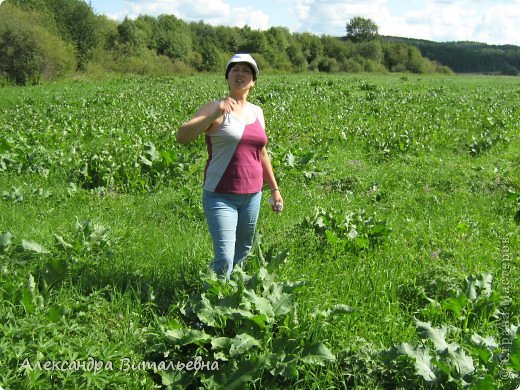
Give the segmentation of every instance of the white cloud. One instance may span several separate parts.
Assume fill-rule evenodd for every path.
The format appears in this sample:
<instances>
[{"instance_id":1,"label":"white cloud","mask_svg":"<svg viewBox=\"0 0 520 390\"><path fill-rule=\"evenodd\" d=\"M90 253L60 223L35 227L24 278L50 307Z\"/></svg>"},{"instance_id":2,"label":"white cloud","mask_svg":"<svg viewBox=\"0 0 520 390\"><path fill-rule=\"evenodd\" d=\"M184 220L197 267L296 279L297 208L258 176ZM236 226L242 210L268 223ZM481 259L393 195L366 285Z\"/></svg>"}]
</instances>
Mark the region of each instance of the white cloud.
<instances>
[{"instance_id":1,"label":"white cloud","mask_svg":"<svg viewBox=\"0 0 520 390\"><path fill-rule=\"evenodd\" d=\"M394 23L399 23L399 28L392 24L382 28L381 34L398 35L417 38L436 40L460 40L464 37L472 35L476 17L475 12L459 4L436 0L437 1L427 1L423 9L416 11L408 12L401 16L393 19Z\"/></svg>"},{"instance_id":2,"label":"white cloud","mask_svg":"<svg viewBox=\"0 0 520 390\"><path fill-rule=\"evenodd\" d=\"M501 4L498 2L493 4L486 12L481 15L479 22L476 26L475 31L477 40L490 43L512 43L520 45L520 0L519 1L507 2Z\"/></svg>"},{"instance_id":3,"label":"white cloud","mask_svg":"<svg viewBox=\"0 0 520 390\"><path fill-rule=\"evenodd\" d=\"M447 41L468 40L499 44L508 43L520 43L520 0L510 1L468 1L464 0L456 1L428 0L423 9L405 14L400 21L406 33L405 36L440 41ZM392 33L391 35L399 35L397 30L392 27L388 28Z\"/></svg>"},{"instance_id":4,"label":"white cloud","mask_svg":"<svg viewBox=\"0 0 520 390\"><path fill-rule=\"evenodd\" d=\"M161 14L170 14L188 22L201 20L212 25L242 26L247 25L254 29L267 29L270 27L269 20L269 15L251 6L239 7L232 8L228 3L222 0L215 0L211 1L201 0L181 0L177 1L163 0L142 1L140 0L127 0L127 11L123 14L111 15L117 19L121 19L126 16L134 18L142 14L157 16Z\"/></svg>"},{"instance_id":5,"label":"white cloud","mask_svg":"<svg viewBox=\"0 0 520 390\"><path fill-rule=\"evenodd\" d=\"M292 13L296 15L299 19L304 20L308 18L309 17L310 9L311 7L314 2L314 0L303 0L299 1L294 1L294 3L292 6Z\"/></svg>"},{"instance_id":6,"label":"white cloud","mask_svg":"<svg viewBox=\"0 0 520 390\"><path fill-rule=\"evenodd\" d=\"M361 0L335 1L336 0L295 0L293 3L294 12L299 19L297 30L312 32L319 35L324 34L336 36L346 35L346 23L352 18L356 16L360 16L372 19L377 23L377 19L388 15L387 0L376 0L368 2Z\"/></svg>"},{"instance_id":7,"label":"white cloud","mask_svg":"<svg viewBox=\"0 0 520 390\"><path fill-rule=\"evenodd\" d=\"M405 2L394 0L345 0L341 1L321 0L293 0L293 14L298 18L297 31L308 31L319 35L324 34L339 36L345 34L345 24L354 16L370 18L378 25L380 34L441 41L471 40L495 44L520 44L520 0L413 0Z\"/></svg>"}]
</instances>

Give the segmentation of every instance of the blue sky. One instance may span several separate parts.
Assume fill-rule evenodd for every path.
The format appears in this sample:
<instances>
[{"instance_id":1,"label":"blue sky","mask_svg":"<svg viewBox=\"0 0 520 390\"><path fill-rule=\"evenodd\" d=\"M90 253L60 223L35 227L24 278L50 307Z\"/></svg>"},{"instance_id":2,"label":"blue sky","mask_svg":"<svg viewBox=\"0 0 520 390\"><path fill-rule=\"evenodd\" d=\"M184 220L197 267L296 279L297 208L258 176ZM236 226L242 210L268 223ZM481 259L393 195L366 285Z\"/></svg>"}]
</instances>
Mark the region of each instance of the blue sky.
<instances>
[{"instance_id":1,"label":"blue sky","mask_svg":"<svg viewBox=\"0 0 520 390\"><path fill-rule=\"evenodd\" d=\"M520 45L520 0L326 0L265 0L259 1L223 0L84 0L91 3L95 12L120 21L125 17L134 18L141 14L156 16L162 14L172 14L186 21L201 21L213 25L242 26L247 25L254 29L264 30L274 26L286 27L292 32L309 32L319 35L341 36L345 34L345 25L353 16L360 16L372 19L379 27L380 34L425 39L441 42L446 41L475 41L493 44L509 44Z\"/></svg>"}]
</instances>

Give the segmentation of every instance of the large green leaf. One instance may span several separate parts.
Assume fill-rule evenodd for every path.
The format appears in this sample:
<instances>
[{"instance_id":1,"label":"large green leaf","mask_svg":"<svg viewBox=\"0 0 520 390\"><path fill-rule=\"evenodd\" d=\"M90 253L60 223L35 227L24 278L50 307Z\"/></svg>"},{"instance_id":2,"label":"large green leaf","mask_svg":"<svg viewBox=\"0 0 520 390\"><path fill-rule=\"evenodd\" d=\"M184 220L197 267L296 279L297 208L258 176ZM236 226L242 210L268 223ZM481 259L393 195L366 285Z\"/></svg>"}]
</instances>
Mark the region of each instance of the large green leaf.
<instances>
[{"instance_id":1,"label":"large green leaf","mask_svg":"<svg viewBox=\"0 0 520 390\"><path fill-rule=\"evenodd\" d=\"M452 297L448 298L442 302L442 307L444 310L448 310L452 312L458 317L462 316L462 311L467 303L469 302L467 297L465 295L461 294L460 295L456 297Z\"/></svg>"},{"instance_id":2,"label":"large green leaf","mask_svg":"<svg viewBox=\"0 0 520 390\"><path fill-rule=\"evenodd\" d=\"M57 304L54 304L48 308L47 317L47 319L51 322L57 322L61 320L65 314L65 312L64 308Z\"/></svg>"},{"instance_id":3,"label":"large green leaf","mask_svg":"<svg viewBox=\"0 0 520 390\"><path fill-rule=\"evenodd\" d=\"M256 317L251 311L239 309L233 309L235 310L228 309L229 311L229 318L231 318L236 321L240 321L241 320L246 319L250 320Z\"/></svg>"},{"instance_id":4,"label":"large green leaf","mask_svg":"<svg viewBox=\"0 0 520 390\"><path fill-rule=\"evenodd\" d=\"M49 251L39 243L32 241L22 240L21 244L22 248L26 251L29 251L41 254L45 254L49 253Z\"/></svg>"},{"instance_id":5,"label":"large green leaf","mask_svg":"<svg viewBox=\"0 0 520 390\"><path fill-rule=\"evenodd\" d=\"M369 246L369 241L367 238L363 237L356 237L354 241L355 241L356 247L360 249L367 249Z\"/></svg>"},{"instance_id":6,"label":"large green leaf","mask_svg":"<svg viewBox=\"0 0 520 390\"><path fill-rule=\"evenodd\" d=\"M490 349L494 349L498 347L498 345L495 339L491 336L482 337L476 333L474 333L471 337L471 341L474 345L479 346L484 346Z\"/></svg>"},{"instance_id":7,"label":"large green leaf","mask_svg":"<svg viewBox=\"0 0 520 390\"><path fill-rule=\"evenodd\" d=\"M468 299L475 302L480 295L487 296L491 294L492 290L492 286L493 276L488 273L484 273L478 276L472 275L466 278L465 283L465 293Z\"/></svg>"},{"instance_id":8,"label":"large green leaf","mask_svg":"<svg viewBox=\"0 0 520 390\"><path fill-rule=\"evenodd\" d=\"M285 161L287 166L292 167L296 166L295 165L296 157L290 152L288 152L285 157Z\"/></svg>"},{"instance_id":9,"label":"large green leaf","mask_svg":"<svg viewBox=\"0 0 520 390\"><path fill-rule=\"evenodd\" d=\"M450 361L452 366L455 367L456 372L452 375L457 378L463 378L468 375L474 372L475 368L474 369L473 361L471 357L466 355L465 351L461 348L458 348L456 351L450 352L447 359Z\"/></svg>"},{"instance_id":10,"label":"large green leaf","mask_svg":"<svg viewBox=\"0 0 520 390\"><path fill-rule=\"evenodd\" d=\"M231 357L236 357L241 355L253 347L261 347L260 341L247 333L243 333L236 336L233 340L231 344L229 352Z\"/></svg>"},{"instance_id":11,"label":"large green leaf","mask_svg":"<svg viewBox=\"0 0 520 390\"><path fill-rule=\"evenodd\" d=\"M283 316L290 312L294 305L294 294L284 293L282 285L278 284L278 285L272 287L268 298L271 303L273 310L275 318Z\"/></svg>"},{"instance_id":12,"label":"large green leaf","mask_svg":"<svg viewBox=\"0 0 520 390\"><path fill-rule=\"evenodd\" d=\"M185 376L181 371L173 370L170 370L166 371L160 371L161 380L163 385L169 387L167 388L171 388L175 385L179 385L183 382L185 382Z\"/></svg>"},{"instance_id":13,"label":"large green leaf","mask_svg":"<svg viewBox=\"0 0 520 390\"><path fill-rule=\"evenodd\" d=\"M218 338L213 338L211 342L212 348L213 350L228 349L231 347L233 340L232 338L226 337L216 337Z\"/></svg>"},{"instance_id":14,"label":"large green leaf","mask_svg":"<svg viewBox=\"0 0 520 390\"><path fill-rule=\"evenodd\" d=\"M402 343L396 348L400 353L406 355L414 360L414 365L416 374L420 376L428 382L432 382L436 381L437 377L432 368L433 368L430 355L426 349L417 348L413 348L410 344L406 343Z\"/></svg>"},{"instance_id":15,"label":"large green leaf","mask_svg":"<svg viewBox=\"0 0 520 390\"><path fill-rule=\"evenodd\" d=\"M295 282L285 282L283 285L283 291L286 293L296 293L302 291L306 288L308 283L304 281L299 281Z\"/></svg>"},{"instance_id":16,"label":"large green leaf","mask_svg":"<svg viewBox=\"0 0 520 390\"><path fill-rule=\"evenodd\" d=\"M254 304L256 310L261 314L263 314L269 318L273 318L275 315L271 302L267 299L263 297L257 295L253 290L245 289L244 292L244 298L248 300Z\"/></svg>"},{"instance_id":17,"label":"large green leaf","mask_svg":"<svg viewBox=\"0 0 520 390\"><path fill-rule=\"evenodd\" d=\"M254 315L248 318L248 320L252 321L254 323L262 329L265 329L270 320L266 315L262 314L260 315Z\"/></svg>"},{"instance_id":18,"label":"large green leaf","mask_svg":"<svg viewBox=\"0 0 520 390\"><path fill-rule=\"evenodd\" d=\"M193 344L202 345L210 341L212 337L203 331L190 329L181 328L183 329L172 329L165 332L166 337L172 340L176 345L180 346L184 345Z\"/></svg>"},{"instance_id":19,"label":"large green leaf","mask_svg":"<svg viewBox=\"0 0 520 390\"><path fill-rule=\"evenodd\" d=\"M323 343L319 342L313 342L305 345L303 349L302 354L301 360L306 363L311 364L315 364L322 365L328 362L334 362L336 359L334 355Z\"/></svg>"},{"instance_id":20,"label":"large green leaf","mask_svg":"<svg viewBox=\"0 0 520 390\"><path fill-rule=\"evenodd\" d=\"M492 291L493 275L489 273L483 273L477 278L476 283L476 285L479 289L480 294L488 297L491 295Z\"/></svg>"},{"instance_id":21,"label":"large green leaf","mask_svg":"<svg viewBox=\"0 0 520 390\"><path fill-rule=\"evenodd\" d=\"M269 357L269 369L270 373L274 376L281 375L289 379L296 379L298 376L298 366L299 356L285 351L285 347L288 343L288 349L292 349L290 345L294 342L294 340L290 340L283 338L285 339L279 339L273 342L274 345L276 343L281 344L281 348L277 348L273 346L273 351L277 349L277 352L270 352Z\"/></svg>"},{"instance_id":22,"label":"large green leaf","mask_svg":"<svg viewBox=\"0 0 520 390\"><path fill-rule=\"evenodd\" d=\"M25 309L27 314L31 314L34 313L35 309L35 305L33 301L33 293L30 288L26 287L24 287L22 291L22 293L21 302Z\"/></svg>"},{"instance_id":23,"label":"large green leaf","mask_svg":"<svg viewBox=\"0 0 520 390\"><path fill-rule=\"evenodd\" d=\"M30 314L34 313L38 309L43 309L43 298L39 294L38 287L34 278L32 274L29 274L26 285L22 291L21 303L22 303L27 313Z\"/></svg>"},{"instance_id":24,"label":"large green leaf","mask_svg":"<svg viewBox=\"0 0 520 390\"><path fill-rule=\"evenodd\" d=\"M496 384L494 378L490 375L488 374L483 377L476 380L476 381L471 388L471 389L480 390L496 390Z\"/></svg>"},{"instance_id":25,"label":"large green leaf","mask_svg":"<svg viewBox=\"0 0 520 390\"><path fill-rule=\"evenodd\" d=\"M216 378L222 389L230 390L237 389L244 389L246 384L259 377L261 373L267 365L267 357L255 355L248 359L241 360L236 368L231 370L231 372L223 372Z\"/></svg>"},{"instance_id":26,"label":"large green leaf","mask_svg":"<svg viewBox=\"0 0 520 390\"><path fill-rule=\"evenodd\" d=\"M4 249L9 247L11 245L13 236L10 232L5 232L1 234L0 235L0 249Z\"/></svg>"},{"instance_id":27,"label":"large green leaf","mask_svg":"<svg viewBox=\"0 0 520 390\"><path fill-rule=\"evenodd\" d=\"M281 375L286 378L292 380L294 380L298 378L298 364L296 360L295 360L285 363L278 363L276 370L277 371L271 371L278 375Z\"/></svg>"},{"instance_id":28,"label":"large green leaf","mask_svg":"<svg viewBox=\"0 0 520 390\"><path fill-rule=\"evenodd\" d=\"M45 269L44 278L46 284L49 288L61 281L66 277L68 270L68 264L66 260L62 258L53 258L48 261Z\"/></svg>"},{"instance_id":29,"label":"large green leaf","mask_svg":"<svg viewBox=\"0 0 520 390\"><path fill-rule=\"evenodd\" d=\"M447 327L435 328L428 322L423 322L417 319L415 320L419 336L423 339L430 339L433 343L436 350L441 352L447 349L449 345L446 341L447 331Z\"/></svg>"},{"instance_id":30,"label":"large green leaf","mask_svg":"<svg viewBox=\"0 0 520 390\"><path fill-rule=\"evenodd\" d=\"M223 325L225 318L231 316L231 310L226 307L217 306L213 306L206 296L202 294L193 305L192 309L199 319L201 321L207 325L214 327L218 327Z\"/></svg>"}]
</instances>

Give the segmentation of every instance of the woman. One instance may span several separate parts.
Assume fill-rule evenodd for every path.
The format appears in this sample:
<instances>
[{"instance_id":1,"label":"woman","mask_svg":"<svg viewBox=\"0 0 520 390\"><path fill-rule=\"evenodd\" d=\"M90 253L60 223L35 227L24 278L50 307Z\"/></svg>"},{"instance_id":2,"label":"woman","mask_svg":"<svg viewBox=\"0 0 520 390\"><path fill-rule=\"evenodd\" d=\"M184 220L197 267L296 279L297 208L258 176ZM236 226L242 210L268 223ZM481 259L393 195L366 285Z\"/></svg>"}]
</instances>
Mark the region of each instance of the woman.
<instances>
[{"instance_id":1,"label":"woman","mask_svg":"<svg viewBox=\"0 0 520 390\"><path fill-rule=\"evenodd\" d=\"M180 127L176 136L178 142L184 144L192 141L204 132L208 151L208 158L204 173L203 205L210 234L213 242L214 256L211 267L220 276L229 277L235 265L241 264L251 249L261 202L263 182L265 181L271 192L271 204L273 211L280 212L283 208L283 199L277 184L266 148L267 140L263 110L247 100L250 89L255 85L259 70L255 60L248 54L235 54L227 64L225 74L229 89L229 96L219 100L208 102L197 111L194 116Z\"/></svg>"}]
</instances>

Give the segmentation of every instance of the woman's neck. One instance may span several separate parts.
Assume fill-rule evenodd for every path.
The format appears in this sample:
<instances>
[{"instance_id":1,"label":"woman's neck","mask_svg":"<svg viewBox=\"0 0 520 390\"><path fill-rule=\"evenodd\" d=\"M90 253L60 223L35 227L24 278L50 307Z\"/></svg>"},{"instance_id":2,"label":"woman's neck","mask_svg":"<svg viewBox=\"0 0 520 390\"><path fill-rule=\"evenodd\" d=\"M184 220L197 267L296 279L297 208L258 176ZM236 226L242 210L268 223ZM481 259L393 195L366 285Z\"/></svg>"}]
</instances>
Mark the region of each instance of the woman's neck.
<instances>
[{"instance_id":1,"label":"woman's neck","mask_svg":"<svg viewBox=\"0 0 520 390\"><path fill-rule=\"evenodd\" d=\"M235 91L231 90L229 96L236 100L238 103L242 104L246 104L247 102L248 92L250 91Z\"/></svg>"},{"instance_id":2,"label":"woman's neck","mask_svg":"<svg viewBox=\"0 0 520 390\"><path fill-rule=\"evenodd\" d=\"M236 101L240 107L243 107L247 105L248 103L247 99L245 97L239 98L236 97L232 95L229 95Z\"/></svg>"}]
</instances>

